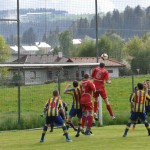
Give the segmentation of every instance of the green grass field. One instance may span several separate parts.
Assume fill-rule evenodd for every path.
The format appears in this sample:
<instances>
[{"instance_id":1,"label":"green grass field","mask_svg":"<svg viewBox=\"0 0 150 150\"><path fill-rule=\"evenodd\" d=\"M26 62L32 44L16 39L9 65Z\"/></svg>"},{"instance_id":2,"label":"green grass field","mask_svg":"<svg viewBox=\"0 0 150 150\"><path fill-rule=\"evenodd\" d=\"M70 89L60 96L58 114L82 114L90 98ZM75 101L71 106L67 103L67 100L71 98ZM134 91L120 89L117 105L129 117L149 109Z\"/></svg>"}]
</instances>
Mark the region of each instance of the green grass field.
<instances>
[{"instance_id":1,"label":"green grass field","mask_svg":"<svg viewBox=\"0 0 150 150\"><path fill-rule=\"evenodd\" d=\"M134 131L133 130L129 130L128 136L124 138L122 137L125 127L125 125L112 125L114 126L97 127L93 127L92 131L93 131L94 135L88 136L82 135L76 139L75 135L76 133L71 129L69 129L70 138L74 141L69 143L65 142L65 137L62 136L62 129L54 129L54 133L50 133L48 130L45 137L45 141L44 143L40 143L39 141L41 136L42 130L43 129L37 130L28 130L12 131L8 131L0 132L0 150L48 150L46 149L53 150L138 150L149 150L150 144L149 139L150 141L150 136L148 136L147 132L144 126L145 125L137 125Z\"/></svg>"},{"instance_id":2,"label":"green grass field","mask_svg":"<svg viewBox=\"0 0 150 150\"><path fill-rule=\"evenodd\" d=\"M51 84L35 85L25 86L21 86L20 101L21 113L20 111L21 117L21 126L20 124L18 128L18 122L17 124L18 118L18 98L17 87L7 86L5 87L1 86L0 89L0 130L6 130L10 129L10 130L19 128L20 129L24 129L41 127L43 125L44 119L40 117L40 113L43 111L43 107L47 99L52 96L52 91L57 88L58 88L58 83L49 83ZM109 116L109 115L104 103L103 102L103 107L104 125L124 124L125 122L128 118L130 114L130 109L129 98L130 94L132 91L132 78L131 76L129 77L112 78L112 84L106 85L107 90L110 103L112 106L114 112L117 119L117 122L114 123ZM66 82L64 82L60 84L61 96L64 101L68 104L69 109L70 109L72 102L72 97L69 95L63 94L66 84ZM135 86L138 82L142 82L149 78L149 75L144 75L142 76L135 76L134 79L134 84ZM71 80L70 83L72 82Z\"/></svg>"}]
</instances>

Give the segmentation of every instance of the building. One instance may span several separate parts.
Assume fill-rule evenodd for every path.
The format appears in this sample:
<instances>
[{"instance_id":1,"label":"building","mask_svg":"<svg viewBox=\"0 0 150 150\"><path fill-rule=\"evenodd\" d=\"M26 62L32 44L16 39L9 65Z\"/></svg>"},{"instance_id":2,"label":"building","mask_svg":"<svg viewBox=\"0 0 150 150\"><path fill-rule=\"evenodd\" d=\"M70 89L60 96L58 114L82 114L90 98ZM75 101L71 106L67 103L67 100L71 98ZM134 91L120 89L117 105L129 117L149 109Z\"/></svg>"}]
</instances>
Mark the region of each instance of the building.
<instances>
[{"instance_id":1,"label":"building","mask_svg":"<svg viewBox=\"0 0 150 150\"><path fill-rule=\"evenodd\" d=\"M19 70L21 70L21 75L22 83L26 85L33 84L43 84L49 82L56 82L58 79L59 76L61 80L72 80L76 79L77 80L81 80L86 72L90 74L95 65L85 65L88 63L96 63L96 57L76 57L70 58L64 57L60 52L59 55L44 54L42 55L26 55L20 58L20 63L23 64L58 64L57 66L49 66L23 67ZM109 72L110 73L110 77L119 77L119 68L126 66L124 65L119 62L112 60L105 60L106 68ZM17 73L17 69L15 68L11 68L11 79ZM59 64L66 64L64 65L68 64L68 66L59 66ZM19 60L14 60L16 61L11 62L16 64L18 61ZM103 61L100 57L99 59L99 62ZM69 64L72 64L72 66L69 66ZM80 64L82 63L83 65L81 66Z\"/></svg>"}]
</instances>

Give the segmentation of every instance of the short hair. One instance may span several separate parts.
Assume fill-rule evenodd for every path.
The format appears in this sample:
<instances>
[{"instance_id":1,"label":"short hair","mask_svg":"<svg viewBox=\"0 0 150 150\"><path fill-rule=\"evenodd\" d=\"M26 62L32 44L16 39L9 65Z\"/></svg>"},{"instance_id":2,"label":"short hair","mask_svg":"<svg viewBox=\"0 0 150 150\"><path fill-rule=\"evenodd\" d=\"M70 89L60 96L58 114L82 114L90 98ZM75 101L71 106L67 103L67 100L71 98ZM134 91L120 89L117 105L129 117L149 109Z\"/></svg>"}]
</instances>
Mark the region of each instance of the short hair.
<instances>
[{"instance_id":1,"label":"short hair","mask_svg":"<svg viewBox=\"0 0 150 150\"><path fill-rule=\"evenodd\" d=\"M105 64L104 63L100 63L99 67L100 65L100 68L104 68L105 66Z\"/></svg>"},{"instance_id":2,"label":"short hair","mask_svg":"<svg viewBox=\"0 0 150 150\"><path fill-rule=\"evenodd\" d=\"M144 87L142 83L138 83L137 86L139 90L142 90Z\"/></svg>"},{"instance_id":3,"label":"short hair","mask_svg":"<svg viewBox=\"0 0 150 150\"><path fill-rule=\"evenodd\" d=\"M58 96L59 94L58 90L54 90L53 92L53 96Z\"/></svg>"},{"instance_id":4,"label":"short hair","mask_svg":"<svg viewBox=\"0 0 150 150\"><path fill-rule=\"evenodd\" d=\"M78 87L78 81L76 80L73 81L73 86L76 87Z\"/></svg>"},{"instance_id":5,"label":"short hair","mask_svg":"<svg viewBox=\"0 0 150 150\"><path fill-rule=\"evenodd\" d=\"M89 74L85 73L87 74L84 74L84 78L87 79L89 78Z\"/></svg>"}]
</instances>

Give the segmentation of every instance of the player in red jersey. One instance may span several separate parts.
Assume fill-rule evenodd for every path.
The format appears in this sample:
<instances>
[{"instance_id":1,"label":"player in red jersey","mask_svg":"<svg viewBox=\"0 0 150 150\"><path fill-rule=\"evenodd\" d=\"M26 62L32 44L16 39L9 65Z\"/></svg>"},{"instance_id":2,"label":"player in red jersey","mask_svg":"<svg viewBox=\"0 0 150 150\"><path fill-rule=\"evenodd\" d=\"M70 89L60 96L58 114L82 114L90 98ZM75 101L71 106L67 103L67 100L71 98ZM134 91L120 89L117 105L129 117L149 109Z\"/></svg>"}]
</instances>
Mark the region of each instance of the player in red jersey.
<instances>
[{"instance_id":1,"label":"player in red jersey","mask_svg":"<svg viewBox=\"0 0 150 150\"><path fill-rule=\"evenodd\" d=\"M112 82L109 79L109 74L107 70L105 68L105 64L103 63L99 63L101 64L97 67L93 69L91 76L93 79L93 83L95 84L96 90L96 91L93 96L94 96L95 99L94 104L94 114L95 118L97 118L98 104L98 96L100 95L103 99L106 105L107 111L108 109L110 116L113 118L111 119L115 119L110 103L109 104L107 93L105 87L105 83L111 84L110 83Z\"/></svg>"},{"instance_id":2,"label":"player in red jersey","mask_svg":"<svg viewBox=\"0 0 150 150\"><path fill-rule=\"evenodd\" d=\"M97 92L96 91L95 85L89 80L89 75L87 74L85 74L80 86L81 86L81 97L80 101L82 109L83 116L82 117L82 125L81 125L82 127L81 132L83 132L84 126L87 120L88 124L87 122L87 128L85 132L85 135L90 135L91 133L90 131L92 126L93 120L93 111L92 96L93 92ZM88 115L88 121L87 118L87 113Z\"/></svg>"}]
</instances>

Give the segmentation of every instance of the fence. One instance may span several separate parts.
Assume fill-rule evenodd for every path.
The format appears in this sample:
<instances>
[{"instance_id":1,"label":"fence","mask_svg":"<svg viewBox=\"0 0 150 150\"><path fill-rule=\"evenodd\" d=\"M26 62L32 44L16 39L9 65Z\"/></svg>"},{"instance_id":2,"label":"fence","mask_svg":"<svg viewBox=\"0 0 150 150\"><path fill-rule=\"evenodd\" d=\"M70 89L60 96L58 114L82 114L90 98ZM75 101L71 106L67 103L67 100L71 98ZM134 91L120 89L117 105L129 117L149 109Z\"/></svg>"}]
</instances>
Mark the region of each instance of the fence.
<instances>
[{"instance_id":1,"label":"fence","mask_svg":"<svg viewBox=\"0 0 150 150\"><path fill-rule=\"evenodd\" d=\"M117 117L118 123L124 123L127 118L129 110L128 97L137 82L142 82L149 78L150 69L149 62L149 37L147 33L150 31L150 22L148 4L149 0L145 0L145 3L136 2L126 3L126 0L118 1L114 1L114 4L101 0L89 1L91 0L71 0L69 1L63 0L58 3L54 0L49 1L45 0L42 1L36 0L27 1L19 0L14 1L8 0L0 3L1 8L0 12L0 63L9 66L8 71L1 66L0 71L1 78L0 81L0 107L0 130L20 128L37 127L41 126L44 118L40 118L40 114L43 110L44 101L51 96L53 89L59 89L62 97L68 104L71 108L71 97L62 94L67 80L71 82L75 79L80 81L87 70L89 74L93 67L89 66L88 68L83 65L79 66L55 66L48 68L46 64L54 64L77 63L77 59L71 57L82 56L79 63L89 63L93 60L92 64L99 62L100 53L107 52L110 58L117 61L117 65L126 65L121 69L114 67L114 62L106 66L112 78L112 85L106 86L109 94L109 98ZM42 64L46 66L32 67L10 67L9 64ZM104 105L103 104L104 124L113 124L109 117ZM55 54L59 51L63 52L64 57ZM85 60L86 57L90 57L90 59ZM92 41L90 44L86 41Z\"/></svg>"}]
</instances>

